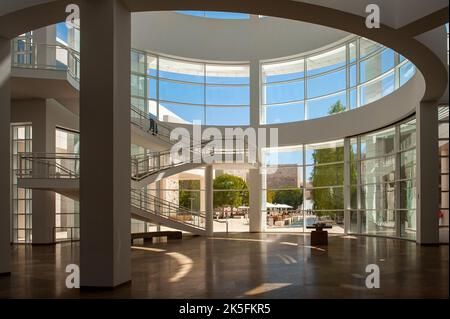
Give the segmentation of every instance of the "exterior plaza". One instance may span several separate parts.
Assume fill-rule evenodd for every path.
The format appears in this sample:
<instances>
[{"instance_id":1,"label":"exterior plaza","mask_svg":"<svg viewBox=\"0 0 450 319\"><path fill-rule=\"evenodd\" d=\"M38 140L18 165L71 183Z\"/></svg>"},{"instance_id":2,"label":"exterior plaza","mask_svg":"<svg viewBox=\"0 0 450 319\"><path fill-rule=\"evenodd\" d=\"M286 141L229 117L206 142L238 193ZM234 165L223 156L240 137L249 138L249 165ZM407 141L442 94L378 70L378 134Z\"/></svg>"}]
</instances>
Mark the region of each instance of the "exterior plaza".
<instances>
[{"instance_id":1,"label":"exterior plaza","mask_svg":"<svg viewBox=\"0 0 450 319\"><path fill-rule=\"evenodd\" d=\"M148 1L120 0L2 0L0 4L0 298L381 298L449 298L449 195L448 0L339 0L296 1L180 0ZM376 269L372 287L368 283L369 269Z\"/></svg>"}]
</instances>

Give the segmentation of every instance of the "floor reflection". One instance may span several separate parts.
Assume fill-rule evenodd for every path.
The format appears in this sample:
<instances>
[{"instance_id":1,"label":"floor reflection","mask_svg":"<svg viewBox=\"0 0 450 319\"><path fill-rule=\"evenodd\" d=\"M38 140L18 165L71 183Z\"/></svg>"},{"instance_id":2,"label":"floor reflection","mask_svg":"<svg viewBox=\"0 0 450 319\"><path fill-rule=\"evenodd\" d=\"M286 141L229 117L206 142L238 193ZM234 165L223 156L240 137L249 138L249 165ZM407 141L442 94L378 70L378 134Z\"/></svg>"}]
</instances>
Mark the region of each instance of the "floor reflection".
<instances>
[{"instance_id":1,"label":"floor reflection","mask_svg":"<svg viewBox=\"0 0 450 319\"><path fill-rule=\"evenodd\" d=\"M0 298L91 298L95 297L112 298L304 298L448 298L448 246L419 246L412 242L371 237L349 236L330 236L328 246L311 246L309 236L296 234L257 234L242 233L210 238L198 237L186 237L182 240L133 246L132 253L132 283L114 290L97 292L65 288L65 268L67 264L79 262L79 244L61 243L54 246L36 246L12 245L12 277L0 277ZM377 264L381 269L380 289L367 289L365 285L367 264Z\"/></svg>"}]
</instances>

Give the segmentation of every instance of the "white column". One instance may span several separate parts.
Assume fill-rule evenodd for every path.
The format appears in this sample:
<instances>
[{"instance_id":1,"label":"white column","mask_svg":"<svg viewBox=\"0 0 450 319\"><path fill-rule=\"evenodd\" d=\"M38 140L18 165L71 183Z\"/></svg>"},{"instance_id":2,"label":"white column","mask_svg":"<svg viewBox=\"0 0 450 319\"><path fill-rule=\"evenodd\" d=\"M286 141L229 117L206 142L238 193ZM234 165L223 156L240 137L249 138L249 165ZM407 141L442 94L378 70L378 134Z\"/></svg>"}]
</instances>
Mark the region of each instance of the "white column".
<instances>
[{"instance_id":1,"label":"white column","mask_svg":"<svg viewBox=\"0 0 450 319\"><path fill-rule=\"evenodd\" d=\"M263 176L258 168L254 169L249 169L249 185L248 183L249 191L249 232L264 232L266 227L266 219L265 204L266 200L262 190L265 176Z\"/></svg>"},{"instance_id":2,"label":"white column","mask_svg":"<svg viewBox=\"0 0 450 319\"><path fill-rule=\"evenodd\" d=\"M10 234L11 224L10 219L11 213L11 209L10 205L11 201L11 179L10 175L11 171L10 162L10 102L11 98L10 91L11 54L10 40L0 38L0 204L1 202L0 211L0 274L8 274L10 271L10 246L11 238Z\"/></svg>"},{"instance_id":3,"label":"white column","mask_svg":"<svg viewBox=\"0 0 450 319\"><path fill-rule=\"evenodd\" d=\"M199 195L200 201L200 212L203 213L204 213L206 208L205 206L206 202L205 195L205 176L201 176L200 179L200 197Z\"/></svg>"},{"instance_id":4,"label":"white column","mask_svg":"<svg viewBox=\"0 0 450 319\"><path fill-rule=\"evenodd\" d=\"M252 60L250 63L250 122L250 126L256 129L259 125L260 121L260 75L259 60Z\"/></svg>"},{"instance_id":5,"label":"white column","mask_svg":"<svg viewBox=\"0 0 450 319\"><path fill-rule=\"evenodd\" d=\"M439 227L438 222L439 200L439 190L438 185L439 177L438 154L438 109L436 103L428 102L423 102L416 108L417 128L417 223L417 243L422 244L435 244L439 243Z\"/></svg>"},{"instance_id":6,"label":"white column","mask_svg":"<svg viewBox=\"0 0 450 319\"><path fill-rule=\"evenodd\" d=\"M52 191L38 190L32 190L32 244L49 244L54 243L55 209L55 193ZM33 152L41 152L45 153L50 152L54 152L55 144L51 145L46 141L55 140L49 138L49 134L55 134L55 129L47 120L47 101L43 99L34 99L29 101L29 107L35 109L35 115L30 118L33 130L32 148Z\"/></svg>"},{"instance_id":7,"label":"white column","mask_svg":"<svg viewBox=\"0 0 450 319\"><path fill-rule=\"evenodd\" d=\"M214 210L213 207L213 169L212 165L207 165L205 168L205 176L204 180L205 188L205 215L206 221L205 219L206 236L213 236L214 231L213 226L214 221L213 220L214 216L213 215Z\"/></svg>"},{"instance_id":8,"label":"white column","mask_svg":"<svg viewBox=\"0 0 450 319\"><path fill-rule=\"evenodd\" d=\"M80 266L82 287L114 287L131 280L130 217L130 177L131 173L130 152L130 72L131 22L130 13L119 0L99 0L95 1L81 0L81 57L82 55L80 90L80 154L81 158L80 195L80 219L81 223Z\"/></svg>"}]
</instances>

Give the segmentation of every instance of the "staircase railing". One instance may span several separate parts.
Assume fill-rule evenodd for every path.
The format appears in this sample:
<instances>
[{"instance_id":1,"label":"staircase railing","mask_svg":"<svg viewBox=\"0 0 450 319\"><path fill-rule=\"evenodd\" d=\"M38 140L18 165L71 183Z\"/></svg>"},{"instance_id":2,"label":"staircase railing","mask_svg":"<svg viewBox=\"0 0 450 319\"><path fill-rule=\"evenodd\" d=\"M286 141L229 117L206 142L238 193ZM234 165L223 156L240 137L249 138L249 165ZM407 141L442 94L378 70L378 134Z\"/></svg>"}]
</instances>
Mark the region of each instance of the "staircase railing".
<instances>
[{"instance_id":1,"label":"staircase railing","mask_svg":"<svg viewBox=\"0 0 450 319\"><path fill-rule=\"evenodd\" d=\"M44 178L67 179L78 179L80 175L79 162L79 154L55 153L19 153L19 160L17 174L17 178ZM147 193L143 190L139 190L131 189L131 205L139 209L144 212L157 215L177 222L201 229L205 229L206 218L204 214L189 209ZM228 233L228 222L214 220L214 222L225 223Z\"/></svg>"},{"instance_id":2,"label":"staircase railing","mask_svg":"<svg viewBox=\"0 0 450 319\"><path fill-rule=\"evenodd\" d=\"M69 47L62 44L50 44L28 43L25 48L21 49L13 45L12 60L12 67L52 70L66 70L70 76L78 82L80 78L80 56L79 52Z\"/></svg>"},{"instance_id":3,"label":"staircase railing","mask_svg":"<svg viewBox=\"0 0 450 319\"><path fill-rule=\"evenodd\" d=\"M79 178L79 154L63 153L19 153L18 159L17 174L18 178L49 178L72 179Z\"/></svg>"},{"instance_id":4,"label":"staircase railing","mask_svg":"<svg viewBox=\"0 0 450 319\"><path fill-rule=\"evenodd\" d=\"M65 178L74 179L79 178L80 168L80 158L79 154L73 153L18 153L17 174L18 178ZM156 152L143 155L131 156L131 178L135 181L140 181L149 176L155 173L166 169L180 166L188 163L192 163L191 158L177 162L173 159L170 151ZM234 158L238 155L246 156L247 152L245 150L241 152L230 151L221 149L223 150L214 150L214 154L219 154L224 161L225 156L230 155ZM192 156L202 156L198 151L194 152L191 148ZM203 164L200 160L199 164Z\"/></svg>"},{"instance_id":5,"label":"staircase railing","mask_svg":"<svg viewBox=\"0 0 450 319\"><path fill-rule=\"evenodd\" d=\"M144 131L145 131L166 142L171 143L170 137L170 133L172 129L169 125L165 125L165 124L155 119L155 123L153 127L151 125L151 121L149 117L149 113L142 110L137 107L138 106L131 105L131 123L132 123Z\"/></svg>"},{"instance_id":6,"label":"staircase railing","mask_svg":"<svg viewBox=\"0 0 450 319\"><path fill-rule=\"evenodd\" d=\"M131 205L145 212L157 215L178 222L201 229L205 229L205 217L196 212L189 210L171 202L161 199L157 197L138 190L131 190Z\"/></svg>"}]
</instances>

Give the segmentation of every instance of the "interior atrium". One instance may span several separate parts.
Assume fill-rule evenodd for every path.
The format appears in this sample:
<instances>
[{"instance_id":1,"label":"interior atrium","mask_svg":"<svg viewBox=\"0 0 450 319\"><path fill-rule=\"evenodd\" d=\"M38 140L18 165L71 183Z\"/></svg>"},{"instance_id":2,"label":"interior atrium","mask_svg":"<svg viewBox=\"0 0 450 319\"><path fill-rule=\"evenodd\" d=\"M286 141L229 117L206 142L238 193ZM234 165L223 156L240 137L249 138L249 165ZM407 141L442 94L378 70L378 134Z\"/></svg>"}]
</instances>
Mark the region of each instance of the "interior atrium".
<instances>
[{"instance_id":1,"label":"interior atrium","mask_svg":"<svg viewBox=\"0 0 450 319\"><path fill-rule=\"evenodd\" d=\"M424 298L448 298L449 185L448 26L448 1L393 0L363 1L339 0L227 1L39 0L17 1L4 0L0 4L0 298ZM366 287L367 265L376 264L381 274L378 290ZM380 27L368 27L366 7L373 2L380 6ZM80 275L76 290L66 284L72 265ZM82 288L109 288L102 291Z\"/></svg>"}]
</instances>

